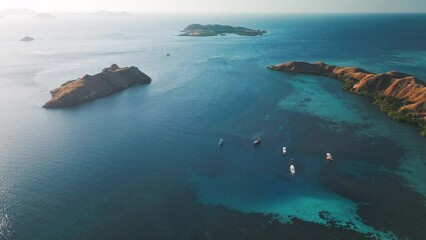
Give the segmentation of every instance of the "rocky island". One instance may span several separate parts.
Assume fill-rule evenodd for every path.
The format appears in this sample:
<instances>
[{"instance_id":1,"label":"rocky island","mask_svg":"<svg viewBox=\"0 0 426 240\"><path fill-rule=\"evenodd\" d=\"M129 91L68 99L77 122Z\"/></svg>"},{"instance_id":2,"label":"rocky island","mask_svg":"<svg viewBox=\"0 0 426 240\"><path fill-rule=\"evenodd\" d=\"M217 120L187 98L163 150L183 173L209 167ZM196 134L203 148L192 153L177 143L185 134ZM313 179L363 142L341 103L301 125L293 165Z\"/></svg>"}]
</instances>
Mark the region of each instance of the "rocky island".
<instances>
[{"instance_id":1,"label":"rocky island","mask_svg":"<svg viewBox=\"0 0 426 240\"><path fill-rule=\"evenodd\" d=\"M264 30L254 30L242 27L234 27L226 25L211 24L207 25L195 24L191 24L181 31L183 33L178 36L213 36L222 35L226 34L231 33L238 35L247 36L253 36L262 35L267 32Z\"/></svg>"},{"instance_id":2,"label":"rocky island","mask_svg":"<svg viewBox=\"0 0 426 240\"><path fill-rule=\"evenodd\" d=\"M328 65L322 62L311 63L303 62L289 62L281 64L268 66L269 69L286 72L319 75L340 80L344 82L343 90L370 97L374 99L374 103L378 105L383 112L387 113L388 116L394 120L417 125L423 128L422 136L426 136L426 87L424 82L411 75L399 72L390 72L377 74L369 72L363 69L354 67L343 67Z\"/></svg>"},{"instance_id":3,"label":"rocky island","mask_svg":"<svg viewBox=\"0 0 426 240\"><path fill-rule=\"evenodd\" d=\"M137 68L133 66L129 67L119 68L116 64L112 64L109 68L105 68L102 72L94 75L86 75L78 79L66 82L59 87L51 91L52 99L44 104L43 108L56 108L72 106L91 101L104 97L133 86L137 84L148 84L151 82L151 78L142 72Z\"/></svg>"}]
</instances>

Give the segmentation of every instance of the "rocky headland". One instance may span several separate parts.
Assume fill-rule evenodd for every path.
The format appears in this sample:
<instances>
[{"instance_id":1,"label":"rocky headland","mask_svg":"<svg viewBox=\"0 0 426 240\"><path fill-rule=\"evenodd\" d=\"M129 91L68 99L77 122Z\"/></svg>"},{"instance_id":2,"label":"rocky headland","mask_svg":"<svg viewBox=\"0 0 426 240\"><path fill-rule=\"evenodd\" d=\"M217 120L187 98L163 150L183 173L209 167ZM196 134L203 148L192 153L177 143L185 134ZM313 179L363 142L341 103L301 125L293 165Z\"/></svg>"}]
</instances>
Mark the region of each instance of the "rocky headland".
<instances>
[{"instance_id":1,"label":"rocky headland","mask_svg":"<svg viewBox=\"0 0 426 240\"><path fill-rule=\"evenodd\" d=\"M108 96L116 92L120 91L138 84L148 84L151 82L151 78L142 72L137 68L133 66L129 67L119 68L116 64L112 64L109 68L105 68L102 72L94 75L86 75L80 78L66 82L59 87L51 91L52 98L48 102L44 104L43 108L58 108L72 106L95 100L96 99Z\"/></svg>"},{"instance_id":2,"label":"rocky headland","mask_svg":"<svg viewBox=\"0 0 426 240\"><path fill-rule=\"evenodd\" d=\"M234 27L226 25L211 24L207 25L195 24L191 24L181 31L183 33L178 36L214 36L228 34L234 34L244 36L253 36L262 35L267 32L264 30L254 30L242 27Z\"/></svg>"},{"instance_id":3,"label":"rocky headland","mask_svg":"<svg viewBox=\"0 0 426 240\"><path fill-rule=\"evenodd\" d=\"M311 63L305 62L289 62L281 64L268 66L269 69L293 73L297 73L319 75L340 80L344 82L343 90L370 97L374 99L374 103L378 105L383 112L387 113L388 116L394 120L417 125L423 128L422 136L426 136L426 87L424 82L411 75L399 72L391 72L376 74L360 68L352 67L343 67L328 65L322 62Z\"/></svg>"}]
</instances>

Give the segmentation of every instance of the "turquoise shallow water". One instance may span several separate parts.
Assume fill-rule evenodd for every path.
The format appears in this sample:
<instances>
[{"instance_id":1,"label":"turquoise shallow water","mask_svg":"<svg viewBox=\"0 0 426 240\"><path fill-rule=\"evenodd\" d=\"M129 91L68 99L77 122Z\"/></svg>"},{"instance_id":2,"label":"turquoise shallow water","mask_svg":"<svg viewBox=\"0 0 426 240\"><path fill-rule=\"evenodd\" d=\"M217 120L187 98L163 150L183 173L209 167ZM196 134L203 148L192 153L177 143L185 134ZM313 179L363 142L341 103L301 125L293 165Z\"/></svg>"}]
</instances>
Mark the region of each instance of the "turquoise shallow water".
<instances>
[{"instance_id":1,"label":"turquoise shallow water","mask_svg":"<svg viewBox=\"0 0 426 240\"><path fill-rule=\"evenodd\" d=\"M267 65L291 60L322 61L332 64L357 66L376 72L395 70L410 73L426 80L425 58L426 50L425 15L250 15L228 16L137 15L126 18L63 15L52 21L37 21L23 18L1 19L0 54L0 239L245 239L249 236L273 239L281 237L306 239L313 236L323 240L332 236L344 239L359 239L361 235L385 239L422 239L425 233L426 157L425 141L415 127L391 121L367 99L341 91L341 82L320 77L279 73L266 69ZM42 104L49 99L49 91L65 81L90 73L95 73L112 63L137 66L154 80L151 85L133 88L79 107L56 110L41 109ZM252 38L235 36L192 38L173 36L181 29L193 22L233 24L268 30L268 34ZM297 173L292 178L287 171L290 156L295 159ZM332 165L324 161L324 152L332 152L336 160ZM38 40L27 44L16 40L29 34ZM251 143L258 135L265 141L254 149ZM283 157L280 152L282 146L288 146L288 157ZM225 138L224 148L217 148L218 138ZM292 235L299 226L304 233ZM269 216L279 221L277 228Z\"/></svg>"}]
</instances>

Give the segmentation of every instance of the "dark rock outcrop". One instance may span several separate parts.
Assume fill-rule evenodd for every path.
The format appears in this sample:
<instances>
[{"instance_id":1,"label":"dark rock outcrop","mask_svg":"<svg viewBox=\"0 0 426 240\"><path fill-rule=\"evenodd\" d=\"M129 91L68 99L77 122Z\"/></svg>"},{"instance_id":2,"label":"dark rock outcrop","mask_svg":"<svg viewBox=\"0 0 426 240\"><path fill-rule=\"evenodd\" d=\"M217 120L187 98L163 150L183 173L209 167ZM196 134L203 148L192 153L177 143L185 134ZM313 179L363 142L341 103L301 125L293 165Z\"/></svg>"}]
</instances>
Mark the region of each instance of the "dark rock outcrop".
<instances>
[{"instance_id":1,"label":"dark rock outcrop","mask_svg":"<svg viewBox=\"0 0 426 240\"><path fill-rule=\"evenodd\" d=\"M110 95L114 93L133 86L137 84L148 84L151 82L151 78L135 67L127 67L121 68L114 64L110 68L105 68L102 72L95 75L86 75L81 78L64 83L58 88L51 91L52 99L45 104L44 104L43 108L58 108L76 105L87 102Z\"/></svg>"},{"instance_id":2,"label":"dark rock outcrop","mask_svg":"<svg viewBox=\"0 0 426 240\"><path fill-rule=\"evenodd\" d=\"M192 24L187 27L181 31L183 33L178 36L213 36L222 35L230 33L237 34L235 35L250 36L262 35L267 32L264 30L254 30L246 28L240 27L234 27L226 25L217 25L219 24L211 25Z\"/></svg>"},{"instance_id":3,"label":"dark rock outcrop","mask_svg":"<svg viewBox=\"0 0 426 240\"><path fill-rule=\"evenodd\" d=\"M27 36L26 36L19 41L29 42L27 41L33 41L34 39L34 38Z\"/></svg>"},{"instance_id":4,"label":"dark rock outcrop","mask_svg":"<svg viewBox=\"0 0 426 240\"><path fill-rule=\"evenodd\" d=\"M426 135L426 88L425 83L415 77L408 74L397 72L390 72L377 74L369 72L361 68L332 66L321 62L314 63L300 62L288 62L281 64L268 66L269 69L287 72L320 75L341 80L345 83L344 88L345 90L374 98L376 104L380 106L381 110L387 113L389 117L395 120L418 125L424 128L422 135Z\"/></svg>"}]
</instances>

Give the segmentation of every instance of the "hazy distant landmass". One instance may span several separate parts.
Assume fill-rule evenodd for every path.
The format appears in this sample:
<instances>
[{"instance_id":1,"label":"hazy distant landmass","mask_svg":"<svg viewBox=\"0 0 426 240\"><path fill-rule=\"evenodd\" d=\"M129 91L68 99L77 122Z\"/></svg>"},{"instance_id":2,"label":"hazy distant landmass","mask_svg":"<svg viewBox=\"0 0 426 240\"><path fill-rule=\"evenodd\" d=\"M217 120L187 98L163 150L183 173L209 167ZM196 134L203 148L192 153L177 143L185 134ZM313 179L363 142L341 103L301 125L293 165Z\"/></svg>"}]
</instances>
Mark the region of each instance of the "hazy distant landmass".
<instances>
[{"instance_id":1,"label":"hazy distant landmass","mask_svg":"<svg viewBox=\"0 0 426 240\"><path fill-rule=\"evenodd\" d=\"M114 93L138 84L148 84L151 82L151 78L134 66L121 68L114 64L113 64L109 68L105 68L102 72L94 75L86 75L81 78L64 83L58 88L51 91L52 99L45 104L42 108L57 108L71 106L95 100L96 99L108 96Z\"/></svg>"},{"instance_id":2,"label":"hazy distant landmass","mask_svg":"<svg viewBox=\"0 0 426 240\"><path fill-rule=\"evenodd\" d=\"M39 14L38 13L35 17L34 15L34 18L43 19L51 19L55 18L54 16L48 13L44 12L43 12Z\"/></svg>"},{"instance_id":3,"label":"hazy distant landmass","mask_svg":"<svg viewBox=\"0 0 426 240\"><path fill-rule=\"evenodd\" d=\"M27 42L35 40L33 39L35 38L28 36L26 36L19 41L22 41Z\"/></svg>"},{"instance_id":4,"label":"hazy distant landmass","mask_svg":"<svg viewBox=\"0 0 426 240\"><path fill-rule=\"evenodd\" d=\"M183 33L178 36L214 36L232 33L233 34L245 36L251 36L262 35L267 32L264 30L254 30L242 27L234 27L227 25L211 24L207 25L195 24L191 24L181 31Z\"/></svg>"},{"instance_id":5,"label":"hazy distant landmass","mask_svg":"<svg viewBox=\"0 0 426 240\"><path fill-rule=\"evenodd\" d=\"M33 15L37 14L37 12L33 10L29 9L21 8L10 8L12 9L7 9L0 11L0 14L3 15L21 15L19 16L28 15Z\"/></svg>"},{"instance_id":6,"label":"hazy distant landmass","mask_svg":"<svg viewBox=\"0 0 426 240\"><path fill-rule=\"evenodd\" d=\"M130 16L132 15L128 12L123 11L119 12L103 11L104 10L95 12L95 15L106 16Z\"/></svg>"},{"instance_id":7,"label":"hazy distant landmass","mask_svg":"<svg viewBox=\"0 0 426 240\"><path fill-rule=\"evenodd\" d=\"M424 82L411 75L399 72L390 72L377 74L369 72L361 68L332 66L321 62L314 63L300 62L289 62L281 64L268 66L269 69L287 72L321 75L326 77L338 79L344 82L344 90L373 98L382 111L386 113L392 119L399 121L417 125L423 128L422 136L426 136L426 87Z\"/></svg>"}]
</instances>

